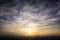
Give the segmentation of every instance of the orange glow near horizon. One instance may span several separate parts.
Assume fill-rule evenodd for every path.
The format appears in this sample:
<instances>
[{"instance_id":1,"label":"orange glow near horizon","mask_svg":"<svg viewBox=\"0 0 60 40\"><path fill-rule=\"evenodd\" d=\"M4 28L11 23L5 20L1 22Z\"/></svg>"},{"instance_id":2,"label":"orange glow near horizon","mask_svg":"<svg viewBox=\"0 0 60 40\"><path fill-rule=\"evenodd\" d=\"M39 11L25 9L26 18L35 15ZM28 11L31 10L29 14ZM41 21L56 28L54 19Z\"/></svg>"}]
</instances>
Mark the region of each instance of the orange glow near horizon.
<instances>
[{"instance_id":1,"label":"orange glow near horizon","mask_svg":"<svg viewBox=\"0 0 60 40\"><path fill-rule=\"evenodd\" d=\"M55 35L56 33L56 35L60 32L58 30L54 29L41 29L43 30L39 29L41 30L30 28L26 28L22 29L16 30L18 31L16 33L19 35L21 34L23 36L44 36L51 35ZM19 31L20 30L20 33Z\"/></svg>"},{"instance_id":2,"label":"orange glow near horizon","mask_svg":"<svg viewBox=\"0 0 60 40\"><path fill-rule=\"evenodd\" d=\"M59 35L59 32L60 28L59 30L52 28L54 29L44 29L46 28L42 29L44 28L39 29L35 28L20 28L16 29L4 30L4 31L10 35L23 36L32 36L30 37L37 36L41 36L54 35ZM7 27L7 29L8 29L8 28ZM4 34L5 34L5 33L4 32Z\"/></svg>"}]
</instances>

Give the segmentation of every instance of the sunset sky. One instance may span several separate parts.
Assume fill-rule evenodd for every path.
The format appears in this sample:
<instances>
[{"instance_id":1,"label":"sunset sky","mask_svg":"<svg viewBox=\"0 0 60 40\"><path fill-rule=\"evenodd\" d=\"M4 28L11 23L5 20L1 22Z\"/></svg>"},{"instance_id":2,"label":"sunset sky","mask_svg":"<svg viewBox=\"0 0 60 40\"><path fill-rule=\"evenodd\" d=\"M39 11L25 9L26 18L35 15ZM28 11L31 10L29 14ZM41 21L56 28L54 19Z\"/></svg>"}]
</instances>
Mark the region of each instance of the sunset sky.
<instances>
[{"instance_id":1,"label":"sunset sky","mask_svg":"<svg viewBox=\"0 0 60 40\"><path fill-rule=\"evenodd\" d=\"M0 0L0 36L1 34L4 35L10 35L23 36L41 36L54 35L60 35L60 0L9 0L3 1L5 0Z\"/></svg>"}]
</instances>

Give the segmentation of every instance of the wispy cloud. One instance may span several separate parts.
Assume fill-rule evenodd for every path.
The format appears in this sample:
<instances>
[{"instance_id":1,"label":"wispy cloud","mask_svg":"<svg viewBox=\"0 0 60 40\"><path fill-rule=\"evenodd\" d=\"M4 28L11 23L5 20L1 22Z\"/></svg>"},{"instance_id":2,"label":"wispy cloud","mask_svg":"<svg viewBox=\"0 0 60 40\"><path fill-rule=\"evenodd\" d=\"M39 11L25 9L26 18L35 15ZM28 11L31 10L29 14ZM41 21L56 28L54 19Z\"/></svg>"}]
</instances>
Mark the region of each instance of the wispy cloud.
<instances>
[{"instance_id":1,"label":"wispy cloud","mask_svg":"<svg viewBox=\"0 0 60 40\"><path fill-rule=\"evenodd\" d=\"M35 1L32 1L32 2L31 1L28 3L28 1L22 1L20 2L19 0L17 1L17 0L14 0L17 1L16 5L14 7L10 7L8 8L6 7L7 4L5 6L3 6L0 8L1 10L0 11L1 13L0 13L0 25L1 25L1 28L3 31L4 29L7 30L8 28L9 30L20 30L24 28L33 28L34 29L40 30L40 29L49 29L50 30L51 28L56 29L57 31L59 30L59 27L60 25L58 25L60 23L60 12L59 12L60 10L59 9L60 8L60 5L59 4L56 6L54 4L52 5L52 4L50 4L50 2L49 3L45 1L43 1L42 3L39 2L36 0L36 2ZM34 2L32 3L32 2ZM56 28L58 28L56 29ZM37 3L36 3L37 2ZM35 4L36 3L36 4ZM48 3L48 4L47 3ZM54 5L54 6L53 5ZM55 7L54 6L55 6ZM57 29L58 29L58 30Z\"/></svg>"}]
</instances>

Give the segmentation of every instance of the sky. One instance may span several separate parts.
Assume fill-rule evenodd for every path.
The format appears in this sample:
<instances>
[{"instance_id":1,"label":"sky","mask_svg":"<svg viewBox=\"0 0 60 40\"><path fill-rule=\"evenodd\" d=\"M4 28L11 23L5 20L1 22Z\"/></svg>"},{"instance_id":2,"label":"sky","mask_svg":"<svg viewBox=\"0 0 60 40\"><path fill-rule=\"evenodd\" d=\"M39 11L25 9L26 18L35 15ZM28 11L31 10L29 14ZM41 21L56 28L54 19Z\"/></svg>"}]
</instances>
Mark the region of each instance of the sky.
<instances>
[{"instance_id":1,"label":"sky","mask_svg":"<svg viewBox=\"0 0 60 40\"><path fill-rule=\"evenodd\" d=\"M0 34L16 35L23 36L29 35L36 36L34 35L38 36L51 35L60 35L60 30L59 32L60 28L60 0L0 0Z\"/></svg>"}]
</instances>

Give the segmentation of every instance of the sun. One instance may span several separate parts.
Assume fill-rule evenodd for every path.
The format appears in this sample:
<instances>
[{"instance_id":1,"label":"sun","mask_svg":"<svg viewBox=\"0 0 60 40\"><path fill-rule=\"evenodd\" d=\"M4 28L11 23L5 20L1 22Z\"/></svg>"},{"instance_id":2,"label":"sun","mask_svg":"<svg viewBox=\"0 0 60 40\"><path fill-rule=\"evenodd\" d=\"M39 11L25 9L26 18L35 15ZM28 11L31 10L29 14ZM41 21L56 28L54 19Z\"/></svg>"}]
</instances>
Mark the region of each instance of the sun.
<instances>
[{"instance_id":1,"label":"sun","mask_svg":"<svg viewBox=\"0 0 60 40\"><path fill-rule=\"evenodd\" d=\"M29 28L28 27L27 34L30 36L34 35L33 34L33 29Z\"/></svg>"},{"instance_id":2,"label":"sun","mask_svg":"<svg viewBox=\"0 0 60 40\"><path fill-rule=\"evenodd\" d=\"M32 34L32 29L28 29L27 33L28 31L28 34Z\"/></svg>"}]
</instances>

